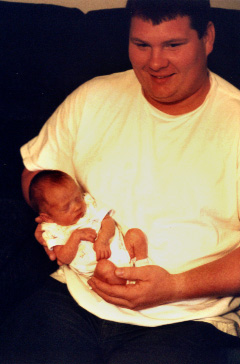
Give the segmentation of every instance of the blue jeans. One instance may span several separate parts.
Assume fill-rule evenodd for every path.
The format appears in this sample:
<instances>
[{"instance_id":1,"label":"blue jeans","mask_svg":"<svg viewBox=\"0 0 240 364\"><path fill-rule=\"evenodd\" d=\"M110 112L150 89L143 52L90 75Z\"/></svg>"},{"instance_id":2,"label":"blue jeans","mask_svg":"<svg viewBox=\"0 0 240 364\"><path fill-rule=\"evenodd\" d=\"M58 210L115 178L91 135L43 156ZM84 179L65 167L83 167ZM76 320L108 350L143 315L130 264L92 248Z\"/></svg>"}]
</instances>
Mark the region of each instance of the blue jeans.
<instances>
[{"instance_id":1,"label":"blue jeans","mask_svg":"<svg viewBox=\"0 0 240 364\"><path fill-rule=\"evenodd\" d=\"M65 285L49 278L43 287L21 302L6 319L0 330L0 364L144 364L228 364L235 364L240 363L240 340L235 337L222 333L209 324L193 321L151 328L112 322L100 319L79 307L69 294Z\"/></svg>"}]
</instances>

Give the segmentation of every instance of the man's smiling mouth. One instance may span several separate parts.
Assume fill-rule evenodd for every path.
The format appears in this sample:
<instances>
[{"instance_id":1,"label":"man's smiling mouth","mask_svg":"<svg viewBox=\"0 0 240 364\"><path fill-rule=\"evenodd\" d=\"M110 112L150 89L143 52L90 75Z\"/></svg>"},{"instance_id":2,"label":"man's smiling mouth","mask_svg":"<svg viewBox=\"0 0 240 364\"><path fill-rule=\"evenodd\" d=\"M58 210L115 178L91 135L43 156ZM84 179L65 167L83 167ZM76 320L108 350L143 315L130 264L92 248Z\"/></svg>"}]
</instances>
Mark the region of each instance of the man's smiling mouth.
<instances>
[{"instance_id":1,"label":"man's smiling mouth","mask_svg":"<svg viewBox=\"0 0 240 364\"><path fill-rule=\"evenodd\" d=\"M158 79L165 79L170 77L174 75L174 73L170 74L161 76L153 75L151 74L152 77Z\"/></svg>"}]
</instances>

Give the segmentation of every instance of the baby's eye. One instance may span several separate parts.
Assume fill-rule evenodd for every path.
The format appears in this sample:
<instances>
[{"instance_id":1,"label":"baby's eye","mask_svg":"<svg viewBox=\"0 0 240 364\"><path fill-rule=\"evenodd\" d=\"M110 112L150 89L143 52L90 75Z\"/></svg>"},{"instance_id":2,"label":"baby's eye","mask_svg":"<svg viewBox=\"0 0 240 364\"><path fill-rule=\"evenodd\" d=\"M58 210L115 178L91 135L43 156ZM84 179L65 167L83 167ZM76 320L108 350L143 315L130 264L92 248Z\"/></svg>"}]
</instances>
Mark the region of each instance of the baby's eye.
<instances>
[{"instance_id":1,"label":"baby's eye","mask_svg":"<svg viewBox=\"0 0 240 364\"><path fill-rule=\"evenodd\" d=\"M82 201L82 197L81 196L77 196L75 199L75 202L80 203Z\"/></svg>"},{"instance_id":2,"label":"baby's eye","mask_svg":"<svg viewBox=\"0 0 240 364\"><path fill-rule=\"evenodd\" d=\"M69 204L64 206L60 209L62 212L67 212L69 209Z\"/></svg>"}]
</instances>

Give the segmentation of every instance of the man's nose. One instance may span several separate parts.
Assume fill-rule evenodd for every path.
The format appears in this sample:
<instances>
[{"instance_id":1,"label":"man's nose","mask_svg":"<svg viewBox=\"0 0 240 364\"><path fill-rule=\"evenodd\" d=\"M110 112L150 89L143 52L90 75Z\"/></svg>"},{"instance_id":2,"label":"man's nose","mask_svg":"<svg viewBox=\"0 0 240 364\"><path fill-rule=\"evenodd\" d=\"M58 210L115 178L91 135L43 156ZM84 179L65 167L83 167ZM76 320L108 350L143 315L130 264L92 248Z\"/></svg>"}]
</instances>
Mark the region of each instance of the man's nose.
<instances>
[{"instance_id":1,"label":"man's nose","mask_svg":"<svg viewBox=\"0 0 240 364\"><path fill-rule=\"evenodd\" d=\"M150 69L156 72L162 68L166 68L168 66L169 62L169 61L164 51L159 48L153 48L151 51L148 65Z\"/></svg>"}]
</instances>

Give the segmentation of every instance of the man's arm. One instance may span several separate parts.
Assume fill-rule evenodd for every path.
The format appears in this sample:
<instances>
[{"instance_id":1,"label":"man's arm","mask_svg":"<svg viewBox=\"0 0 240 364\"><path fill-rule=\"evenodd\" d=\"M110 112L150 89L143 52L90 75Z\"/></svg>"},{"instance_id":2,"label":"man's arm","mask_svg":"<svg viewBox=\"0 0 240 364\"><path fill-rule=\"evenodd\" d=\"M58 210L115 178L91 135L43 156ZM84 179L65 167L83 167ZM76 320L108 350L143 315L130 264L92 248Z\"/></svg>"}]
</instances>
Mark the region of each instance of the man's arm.
<instances>
[{"instance_id":1,"label":"man's arm","mask_svg":"<svg viewBox=\"0 0 240 364\"><path fill-rule=\"evenodd\" d=\"M29 194L29 188L32 178L40 171L30 171L25 168L22 173L21 183L22 185L22 189L23 195L27 203L30 205Z\"/></svg>"},{"instance_id":2,"label":"man's arm","mask_svg":"<svg viewBox=\"0 0 240 364\"><path fill-rule=\"evenodd\" d=\"M149 266L138 268L117 268L115 273L119 277L132 281L137 281L136 285L116 286L112 286L100 281L94 277L90 279L89 284L100 296L108 302L124 307L136 310L152 307L172 302L177 302L182 300L205 297L212 297L240 295L240 247L225 256L215 261L182 273L176 274L170 274L164 269L158 266Z\"/></svg>"}]
</instances>

